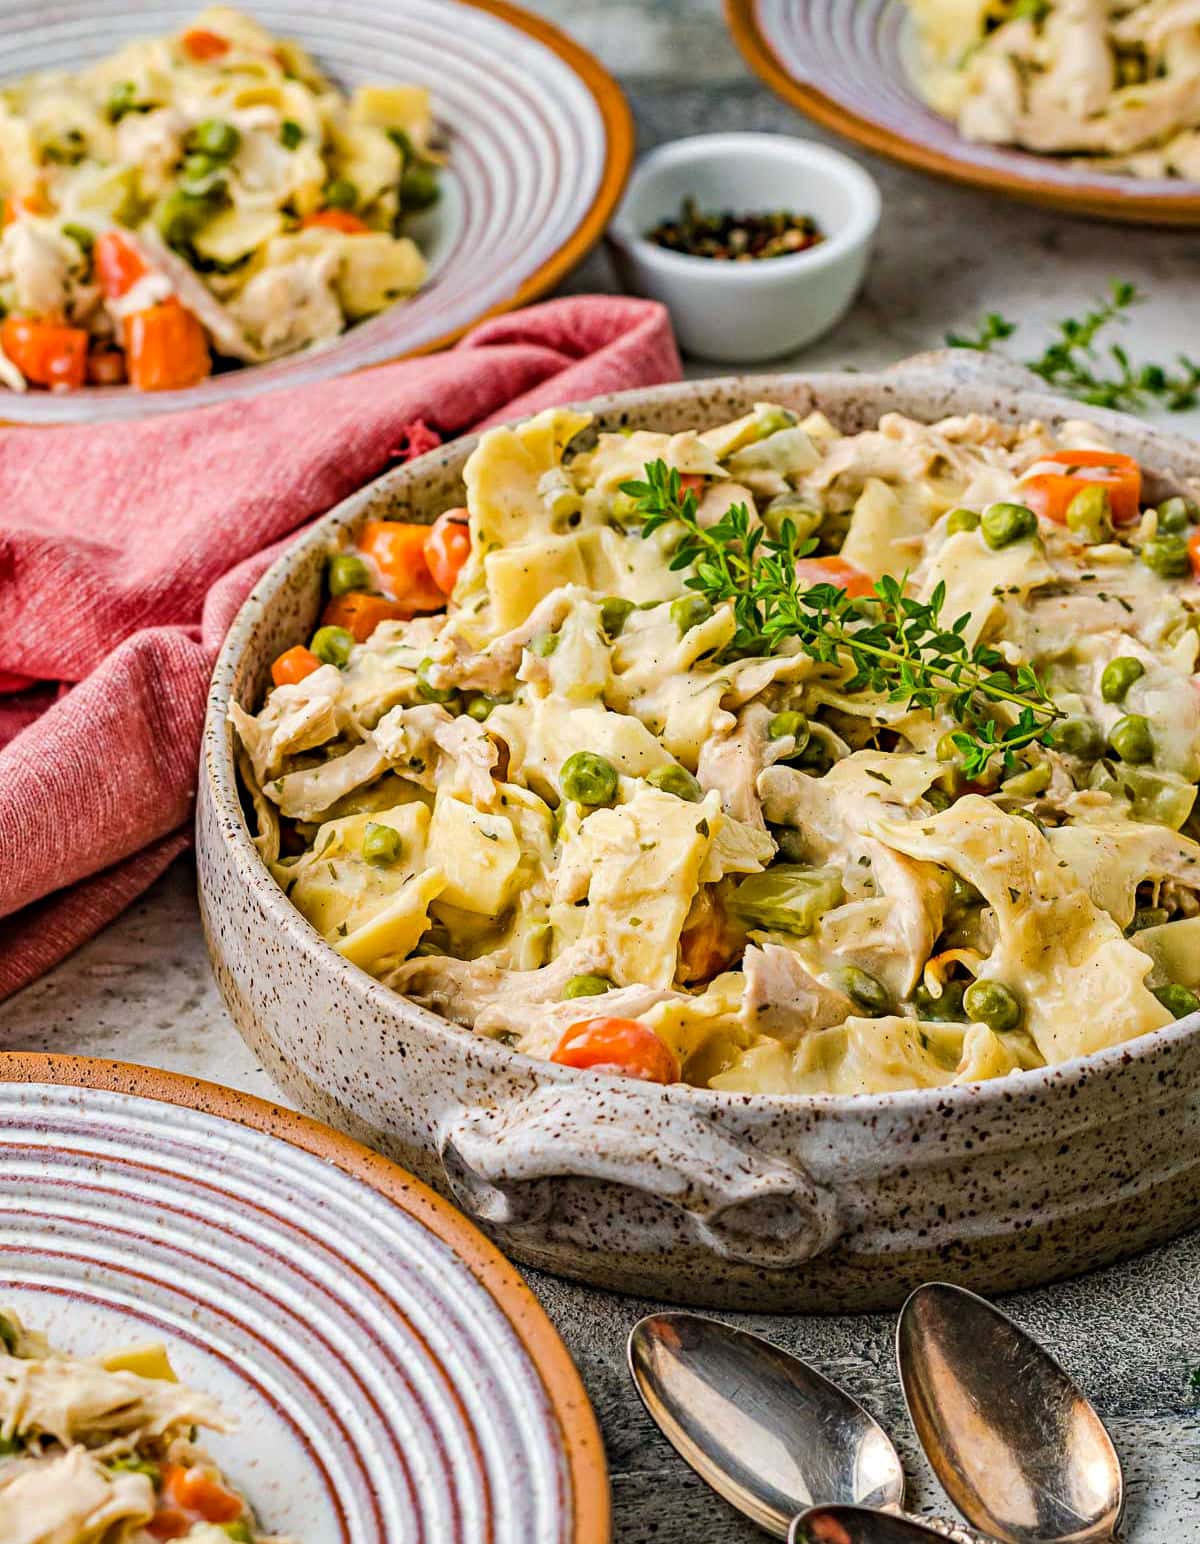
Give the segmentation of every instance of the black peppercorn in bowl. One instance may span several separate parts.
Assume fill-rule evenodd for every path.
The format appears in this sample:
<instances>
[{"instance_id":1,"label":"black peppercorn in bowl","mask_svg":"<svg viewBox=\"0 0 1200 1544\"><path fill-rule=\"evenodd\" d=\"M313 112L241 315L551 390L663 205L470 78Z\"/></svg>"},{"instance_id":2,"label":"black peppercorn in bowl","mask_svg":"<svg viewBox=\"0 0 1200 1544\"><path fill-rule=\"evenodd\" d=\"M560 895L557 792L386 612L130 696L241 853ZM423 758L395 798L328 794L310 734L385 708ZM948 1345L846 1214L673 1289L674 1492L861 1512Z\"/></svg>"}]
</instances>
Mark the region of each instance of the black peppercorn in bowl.
<instances>
[{"instance_id":1,"label":"black peppercorn in bowl","mask_svg":"<svg viewBox=\"0 0 1200 1544\"><path fill-rule=\"evenodd\" d=\"M848 309L863 280L881 210L880 194L872 178L847 155L802 139L777 134L727 133L692 137L661 146L640 161L607 236L624 287L668 305L681 346L687 353L719 361L755 362L793 352L827 332Z\"/></svg>"}]
</instances>

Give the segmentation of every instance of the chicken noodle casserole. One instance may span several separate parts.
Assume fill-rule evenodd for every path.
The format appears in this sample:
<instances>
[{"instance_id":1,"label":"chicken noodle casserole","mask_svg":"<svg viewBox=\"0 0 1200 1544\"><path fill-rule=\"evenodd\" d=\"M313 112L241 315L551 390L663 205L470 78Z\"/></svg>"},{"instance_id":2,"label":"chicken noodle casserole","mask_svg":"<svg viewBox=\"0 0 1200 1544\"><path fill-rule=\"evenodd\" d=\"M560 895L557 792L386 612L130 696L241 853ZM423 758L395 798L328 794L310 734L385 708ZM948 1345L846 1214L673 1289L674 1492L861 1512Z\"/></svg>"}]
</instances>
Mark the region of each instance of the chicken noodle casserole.
<instances>
[{"instance_id":1,"label":"chicken noodle casserole","mask_svg":"<svg viewBox=\"0 0 1200 1544\"><path fill-rule=\"evenodd\" d=\"M195 1429L229 1430L216 1401L179 1383L162 1345L144 1345L103 1357L75 1358L55 1349L8 1310L0 1315L0 1544L142 1544L183 1538L194 1544L289 1544L260 1531L251 1508L195 1443Z\"/></svg>"},{"instance_id":2,"label":"chicken noodle casserole","mask_svg":"<svg viewBox=\"0 0 1200 1544\"><path fill-rule=\"evenodd\" d=\"M1178 177L1200 181L1200 6L1190 0L947 0L907 0L919 27L924 56L921 84L932 106L954 120L967 139L1018 146L1046 154L1075 156L1098 169L1147 177Z\"/></svg>"},{"instance_id":3,"label":"chicken noodle casserole","mask_svg":"<svg viewBox=\"0 0 1200 1544\"><path fill-rule=\"evenodd\" d=\"M429 94L421 85L361 86L347 99L326 80L298 44L279 41L236 10L214 6L174 37L135 43L75 74L39 74L0 90L0 192L5 202L0 240L0 378L12 389L129 382L146 390L191 386L211 373L211 352L230 363L260 363L324 341L418 289L425 277L425 259L404 229L408 216L437 199Z\"/></svg>"},{"instance_id":4,"label":"chicken noodle casserole","mask_svg":"<svg viewBox=\"0 0 1200 1544\"><path fill-rule=\"evenodd\" d=\"M465 465L467 508L443 513L432 528L372 518L328 562L329 601L316 634L275 661L273 689L257 714L231 707L261 855L290 899L333 948L413 1000L537 1058L740 1092L853 1093L966 1082L1053 1063L1132 1039L1200 1005L1200 851L1191 817L1200 767L1195 507L1180 494L1143 510L1141 469L1086 424L1009 426L972 414L927 426L892 413L859 434L765 403L743 418L696 433L597 433L586 414L561 410L485 434Z\"/></svg>"}]
</instances>

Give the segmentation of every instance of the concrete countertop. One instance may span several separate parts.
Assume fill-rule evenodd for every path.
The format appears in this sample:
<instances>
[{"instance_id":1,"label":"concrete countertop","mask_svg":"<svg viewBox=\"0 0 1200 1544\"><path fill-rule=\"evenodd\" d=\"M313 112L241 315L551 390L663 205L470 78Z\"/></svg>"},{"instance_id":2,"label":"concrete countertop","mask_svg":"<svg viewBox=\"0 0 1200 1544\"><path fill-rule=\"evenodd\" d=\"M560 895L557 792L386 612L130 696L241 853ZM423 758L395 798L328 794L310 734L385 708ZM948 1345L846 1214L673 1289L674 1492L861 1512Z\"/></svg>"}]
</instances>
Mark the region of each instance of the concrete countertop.
<instances>
[{"instance_id":1,"label":"concrete countertop","mask_svg":"<svg viewBox=\"0 0 1200 1544\"><path fill-rule=\"evenodd\" d=\"M1040 351L1054 318L1081 311L1115 277L1133 279L1148 296L1123 333L1134 358L1170 361L1180 349L1200 356L1200 314L1195 303L1200 234L1133 231L1068 219L954 188L863 155L882 187L886 204L879 245L863 296L835 333L784 366L869 368L941 343L945 330L971 326L986 309L1024 320L1013 350L1015 358ZM1200 1360L1200 1235L1086 1279L1021 1296L1007 1304L1084 1384L1111 1428L1129 1479L1128 1544L1177 1544L1200 1535L1200 1423L1190 1373ZM5 1048L69 1051L162 1066L277 1098L273 1086L238 1038L221 1006L202 948L191 861L185 858L107 931L43 979L0 1006L0 1042ZM594 48L625 85L637 119L640 150L683 134L752 127L835 141L806 123L749 75L724 31L717 0L544 0L533 6ZM746 1544L763 1537L693 1479L645 1418L625 1372L624 1341L631 1324L651 1306L531 1274L531 1280L581 1368L604 1429L613 1479L616 1544ZM804 1354L863 1401L893 1433L912 1479L910 1502L926 1508L950 1510L913 1446L893 1368L889 1316L741 1317L739 1321ZM564 286L569 293L613 287L602 250ZM1200 413L1171 418L1171 427L1196 430ZM700 362L689 362L689 374L713 373Z\"/></svg>"}]
</instances>

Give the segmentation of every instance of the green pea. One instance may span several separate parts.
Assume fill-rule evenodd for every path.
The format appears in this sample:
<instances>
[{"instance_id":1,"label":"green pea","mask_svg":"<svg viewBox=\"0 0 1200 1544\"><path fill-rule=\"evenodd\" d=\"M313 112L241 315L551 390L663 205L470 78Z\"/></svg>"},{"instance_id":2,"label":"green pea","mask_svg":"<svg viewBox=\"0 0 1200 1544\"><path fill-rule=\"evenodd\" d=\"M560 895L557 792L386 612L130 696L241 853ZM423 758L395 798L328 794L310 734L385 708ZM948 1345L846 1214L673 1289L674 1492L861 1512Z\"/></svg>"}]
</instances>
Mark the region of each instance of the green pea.
<instances>
[{"instance_id":1,"label":"green pea","mask_svg":"<svg viewBox=\"0 0 1200 1544\"><path fill-rule=\"evenodd\" d=\"M607 992L613 987L614 983L607 977L593 974L582 974L571 978L563 990L563 1000L572 1000L578 998L597 996Z\"/></svg>"},{"instance_id":2,"label":"green pea","mask_svg":"<svg viewBox=\"0 0 1200 1544\"><path fill-rule=\"evenodd\" d=\"M406 166L400 181L400 191L401 207L406 211L418 211L432 207L439 200L440 192L436 173L432 167L418 161Z\"/></svg>"},{"instance_id":3,"label":"green pea","mask_svg":"<svg viewBox=\"0 0 1200 1544\"><path fill-rule=\"evenodd\" d=\"M999 982L984 980L976 980L967 987L963 999L963 1006L970 1022L981 1022L997 1033L1014 1030L1020 1025L1023 1015L1019 1000L1009 989Z\"/></svg>"},{"instance_id":4,"label":"green pea","mask_svg":"<svg viewBox=\"0 0 1200 1544\"><path fill-rule=\"evenodd\" d=\"M143 1459L132 1454L107 1461L105 1467L111 1472L124 1472L142 1474L149 1479L156 1490L160 1489L162 1484L162 1470L158 1464L150 1460Z\"/></svg>"},{"instance_id":5,"label":"green pea","mask_svg":"<svg viewBox=\"0 0 1200 1544\"><path fill-rule=\"evenodd\" d=\"M106 113L111 122L116 123L129 113L147 110L147 106L138 102L136 84L131 81L123 81L114 86L110 92L106 105Z\"/></svg>"},{"instance_id":6,"label":"green pea","mask_svg":"<svg viewBox=\"0 0 1200 1544\"><path fill-rule=\"evenodd\" d=\"M355 209L359 200L359 190L353 182L343 177L335 177L327 183L323 191L324 207L351 211Z\"/></svg>"},{"instance_id":7,"label":"green pea","mask_svg":"<svg viewBox=\"0 0 1200 1544\"><path fill-rule=\"evenodd\" d=\"M936 812L941 812L949 808L952 802L951 794L944 789L935 785L927 789L924 795L925 802Z\"/></svg>"},{"instance_id":8,"label":"green pea","mask_svg":"<svg viewBox=\"0 0 1200 1544\"><path fill-rule=\"evenodd\" d=\"M1136 909L1130 924L1126 930L1129 935L1149 928L1163 925L1169 920L1170 914L1164 907L1145 907Z\"/></svg>"},{"instance_id":9,"label":"green pea","mask_svg":"<svg viewBox=\"0 0 1200 1544\"><path fill-rule=\"evenodd\" d=\"M564 797L584 805L594 807L611 804L618 792L619 780L616 768L604 757L588 751L578 751L569 756L560 769L559 780Z\"/></svg>"},{"instance_id":10,"label":"green pea","mask_svg":"<svg viewBox=\"0 0 1200 1544\"><path fill-rule=\"evenodd\" d=\"M1100 544L1112 536L1112 513L1111 500L1107 489L1098 483L1089 483L1072 498L1066 510L1066 522L1068 529L1089 544Z\"/></svg>"},{"instance_id":11,"label":"green pea","mask_svg":"<svg viewBox=\"0 0 1200 1544\"><path fill-rule=\"evenodd\" d=\"M1103 753L1105 741L1101 728L1095 720L1086 716L1071 716L1057 723L1052 730L1052 744L1065 754L1095 762Z\"/></svg>"},{"instance_id":12,"label":"green pea","mask_svg":"<svg viewBox=\"0 0 1200 1544\"><path fill-rule=\"evenodd\" d=\"M949 981L944 983L941 995L937 998L921 983L913 992L912 1001L920 1019L933 1022L961 1022L963 1018L963 1003L965 984L959 981Z\"/></svg>"},{"instance_id":13,"label":"green pea","mask_svg":"<svg viewBox=\"0 0 1200 1544\"><path fill-rule=\"evenodd\" d=\"M353 635L345 628L338 626L323 626L314 633L310 645L311 651L324 662L342 668L348 664L355 642Z\"/></svg>"},{"instance_id":14,"label":"green pea","mask_svg":"<svg viewBox=\"0 0 1200 1544\"><path fill-rule=\"evenodd\" d=\"M955 739L955 735L962 731L947 731L940 736L935 747L935 754L938 761L947 764L958 764L962 758L962 753Z\"/></svg>"},{"instance_id":15,"label":"green pea","mask_svg":"<svg viewBox=\"0 0 1200 1544\"><path fill-rule=\"evenodd\" d=\"M303 131L298 123L292 120L286 120L281 124L280 133L280 142L287 150L295 150L300 144L304 137Z\"/></svg>"},{"instance_id":16,"label":"green pea","mask_svg":"<svg viewBox=\"0 0 1200 1544\"><path fill-rule=\"evenodd\" d=\"M794 492L786 492L773 497L766 506L762 515L764 525L773 536L778 537L785 521L790 521L798 539L803 540L814 534L821 526L825 518L824 511Z\"/></svg>"},{"instance_id":17,"label":"green pea","mask_svg":"<svg viewBox=\"0 0 1200 1544\"><path fill-rule=\"evenodd\" d=\"M620 636L628 617L635 607L633 602L621 597L607 597L600 604L600 619L603 630L610 639Z\"/></svg>"},{"instance_id":18,"label":"green pea","mask_svg":"<svg viewBox=\"0 0 1200 1544\"><path fill-rule=\"evenodd\" d=\"M208 196L178 188L169 193L157 206L154 217L158 229L164 240L172 247L185 247L214 213L214 205Z\"/></svg>"},{"instance_id":19,"label":"green pea","mask_svg":"<svg viewBox=\"0 0 1200 1544\"><path fill-rule=\"evenodd\" d=\"M189 137L190 148L222 161L228 160L236 154L241 144L241 134L234 124L216 119L206 119L195 126Z\"/></svg>"},{"instance_id":20,"label":"green pea","mask_svg":"<svg viewBox=\"0 0 1200 1544\"><path fill-rule=\"evenodd\" d=\"M1042 762L1031 766L1001 782L1001 791L1012 797L1033 797L1045 791L1051 780L1051 769L1048 763Z\"/></svg>"},{"instance_id":21,"label":"green pea","mask_svg":"<svg viewBox=\"0 0 1200 1544\"><path fill-rule=\"evenodd\" d=\"M547 658L553 655L559 644L559 633L550 631L543 631L534 635L530 640L527 646L530 652L539 657Z\"/></svg>"},{"instance_id":22,"label":"green pea","mask_svg":"<svg viewBox=\"0 0 1200 1544\"><path fill-rule=\"evenodd\" d=\"M1144 675L1145 667L1141 661L1131 656L1120 656L1109 662L1102 673L1100 684L1101 695L1104 701L1111 703L1118 703L1122 701L1134 683Z\"/></svg>"},{"instance_id":23,"label":"green pea","mask_svg":"<svg viewBox=\"0 0 1200 1544\"><path fill-rule=\"evenodd\" d=\"M365 827L362 845L362 855L365 861L375 866L386 867L395 863L401 855L402 847L401 839L395 829L385 824L370 822Z\"/></svg>"},{"instance_id":24,"label":"green pea","mask_svg":"<svg viewBox=\"0 0 1200 1544\"><path fill-rule=\"evenodd\" d=\"M1000 549L1017 541L1031 537L1037 533L1038 527L1037 518L1033 511L1024 505L1002 502L991 505L983 514L980 523L981 532L986 543L991 549Z\"/></svg>"},{"instance_id":25,"label":"green pea","mask_svg":"<svg viewBox=\"0 0 1200 1544\"><path fill-rule=\"evenodd\" d=\"M1184 534L1197 517L1197 507L1189 500L1180 496L1173 496L1157 506L1157 529L1159 534Z\"/></svg>"},{"instance_id":26,"label":"green pea","mask_svg":"<svg viewBox=\"0 0 1200 1544\"><path fill-rule=\"evenodd\" d=\"M1123 761L1134 764L1141 764L1151 760L1154 753L1153 740L1148 720L1143 715L1131 714L1120 718L1109 731L1108 742L1113 752Z\"/></svg>"},{"instance_id":27,"label":"green pea","mask_svg":"<svg viewBox=\"0 0 1200 1544\"><path fill-rule=\"evenodd\" d=\"M810 728L806 715L798 710L786 710L772 716L767 726L768 735L771 739L794 738L796 751L802 751L808 743L810 736Z\"/></svg>"},{"instance_id":28,"label":"green pea","mask_svg":"<svg viewBox=\"0 0 1200 1544\"><path fill-rule=\"evenodd\" d=\"M963 507L958 507L951 511L947 519L946 532L948 536L964 531L972 531L978 529L981 523L981 517L977 512Z\"/></svg>"},{"instance_id":29,"label":"green pea","mask_svg":"<svg viewBox=\"0 0 1200 1544\"><path fill-rule=\"evenodd\" d=\"M700 802L704 796L701 786L694 776L684 767L676 765L667 765L652 770L646 777L647 783L663 792L673 795L688 802Z\"/></svg>"},{"instance_id":30,"label":"green pea","mask_svg":"<svg viewBox=\"0 0 1200 1544\"><path fill-rule=\"evenodd\" d=\"M1164 1007L1168 1009L1176 1020L1200 1010L1200 996L1186 987L1176 983L1171 983L1153 990L1154 995Z\"/></svg>"},{"instance_id":31,"label":"green pea","mask_svg":"<svg viewBox=\"0 0 1200 1544\"><path fill-rule=\"evenodd\" d=\"M480 723L485 722L493 710L494 704L488 696L481 694L472 697L467 701L465 709L468 716Z\"/></svg>"},{"instance_id":32,"label":"green pea","mask_svg":"<svg viewBox=\"0 0 1200 1544\"><path fill-rule=\"evenodd\" d=\"M86 256L90 256L93 250L95 238L94 232L86 226L73 223L65 223L62 227L62 233L77 244Z\"/></svg>"},{"instance_id":33,"label":"green pea","mask_svg":"<svg viewBox=\"0 0 1200 1544\"><path fill-rule=\"evenodd\" d=\"M1188 576L1191 572L1191 562L1186 539L1182 535L1166 534L1147 541L1140 550L1141 562L1159 576L1165 578L1179 578Z\"/></svg>"},{"instance_id":34,"label":"green pea","mask_svg":"<svg viewBox=\"0 0 1200 1544\"><path fill-rule=\"evenodd\" d=\"M790 863L777 865L742 880L727 902L731 913L746 926L801 936L810 934L823 914L841 904L844 897L841 875L835 870Z\"/></svg>"},{"instance_id":35,"label":"green pea","mask_svg":"<svg viewBox=\"0 0 1200 1544\"><path fill-rule=\"evenodd\" d=\"M10 1356L14 1354L18 1341L18 1333L16 1327L7 1316L0 1314L0 1344Z\"/></svg>"},{"instance_id":36,"label":"green pea","mask_svg":"<svg viewBox=\"0 0 1200 1544\"><path fill-rule=\"evenodd\" d=\"M891 1001L886 989L876 977L854 965L847 965L836 973L837 985L868 1016L879 1017L889 1013L891 1006Z\"/></svg>"},{"instance_id":37,"label":"green pea","mask_svg":"<svg viewBox=\"0 0 1200 1544\"><path fill-rule=\"evenodd\" d=\"M419 662L416 672L417 688L419 695L427 702L446 704L456 696L455 688L438 688L429 681L428 673L434 663L428 656Z\"/></svg>"},{"instance_id":38,"label":"green pea","mask_svg":"<svg viewBox=\"0 0 1200 1544\"><path fill-rule=\"evenodd\" d=\"M253 1544L254 1536L250 1526L243 1518L219 1525L222 1531L237 1544Z\"/></svg>"},{"instance_id":39,"label":"green pea","mask_svg":"<svg viewBox=\"0 0 1200 1544\"><path fill-rule=\"evenodd\" d=\"M332 556L329 561L327 575L328 587L332 595L340 595L350 592L369 589L371 583L370 574L366 564L361 558L349 553L341 553Z\"/></svg>"},{"instance_id":40,"label":"green pea","mask_svg":"<svg viewBox=\"0 0 1200 1544\"><path fill-rule=\"evenodd\" d=\"M16 1436L8 1437L0 1434L0 1457L6 1457L13 1456L24 1451L24 1440Z\"/></svg>"},{"instance_id":41,"label":"green pea","mask_svg":"<svg viewBox=\"0 0 1200 1544\"><path fill-rule=\"evenodd\" d=\"M223 169L223 164L220 160L205 153L193 152L185 156L180 175L189 183L202 183Z\"/></svg>"},{"instance_id":42,"label":"green pea","mask_svg":"<svg viewBox=\"0 0 1200 1544\"><path fill-rule=\"evenodd\" d=\"M699 594L690 594L676 599L670 604L670 615L680 632L681 636L708 620L713 614L713 609L709 601Z\"/></svg>"}]
</instances>

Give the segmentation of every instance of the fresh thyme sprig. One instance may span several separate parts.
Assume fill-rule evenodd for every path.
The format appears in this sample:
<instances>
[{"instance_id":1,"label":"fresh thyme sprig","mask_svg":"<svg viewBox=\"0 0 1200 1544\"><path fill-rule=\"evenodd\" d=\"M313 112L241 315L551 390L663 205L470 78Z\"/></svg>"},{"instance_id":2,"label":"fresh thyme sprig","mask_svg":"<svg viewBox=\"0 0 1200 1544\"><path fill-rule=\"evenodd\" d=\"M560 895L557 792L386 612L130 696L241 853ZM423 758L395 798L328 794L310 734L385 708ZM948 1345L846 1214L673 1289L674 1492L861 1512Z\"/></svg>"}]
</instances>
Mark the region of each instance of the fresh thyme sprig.
<instances>
[{"instance_id":1,"label":"fresh thyme sprig","mask_svg":"<svg viewBox=\"0 0 1200 1544\"><path fill-rule=\"evenodd\" d=\"M1133 365L1125 348L1110 344L1107 355L1116 373L1098 374L1099 357L1095 344L1099 334L1115 322L1123 321L1128 310L1144 298L1133 283L1115 280L1109 293L1080 317L1070 317L1056 323L1056 335L1037 358L1025 361L1026 367L1058 390L1090 405L1138 411L1155 402L1174 412L1188 409L1200 402L1200 364L1179 354L1175 373L1158 364ZM974 334L946 333L945 340L949 346L988 352L1015 332L1019 325L994 312L987 313Z\"/></svg>"},{"instance_id":2,"label":"fresh thyme sprig","mask_svg":"<svg viewBox=\"0 0 1200 1544\"><path fill-rule=\"evenodd\" d=\"M693 569L684 582L714 604L732 602L736 629L724 652L729 657L774 653L790 638L816 662L853 667L844 692L875 691L911 708L948 712L961 727L952 735L967 779L983 775L997 755L1007 770L1014 765L1016 752L1034 743L1045 743L1053 722L1062 716L1033 669L1023 664L1010 674L1000 653L983 645L969 646L963 632L970 617L944 622L945 587L940 583L926 603L904 594L904 580L887 575L876 583L871 600L854 599L834 583L806 583L796 565L817 547L814 538L800 539L791 520L785 520L774 537L752 519L744 503L733 506L713 526L700 526L694 492L682 488L679 472L659 460L645 465L645 479L623 483L621 490L636 501L645 537L671 522L682 526L682 536L669 564L673 570ZM1000 727L992 710L1001 703L1017 711L1013 722Z\"/></svg>"}]
</instances>

